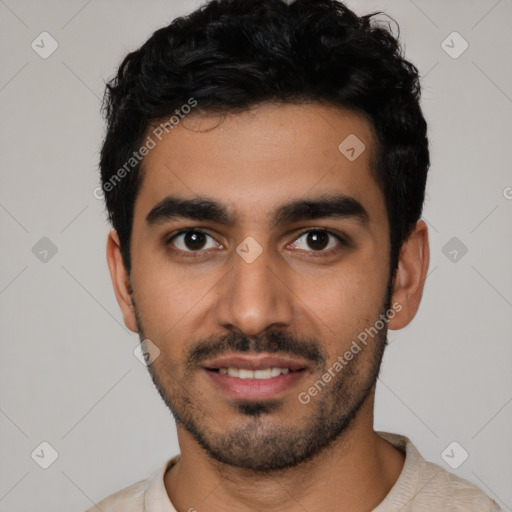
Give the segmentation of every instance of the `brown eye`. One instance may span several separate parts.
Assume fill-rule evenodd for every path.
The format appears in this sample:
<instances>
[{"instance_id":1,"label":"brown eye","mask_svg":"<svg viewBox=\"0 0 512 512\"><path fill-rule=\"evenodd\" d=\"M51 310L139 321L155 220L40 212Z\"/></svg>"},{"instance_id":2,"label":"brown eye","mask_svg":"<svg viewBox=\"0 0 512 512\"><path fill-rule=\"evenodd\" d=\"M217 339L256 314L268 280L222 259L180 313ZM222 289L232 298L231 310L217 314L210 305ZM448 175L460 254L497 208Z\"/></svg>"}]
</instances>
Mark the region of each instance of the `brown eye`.
<instances>
[{"instance_id":1,"label":"brown eye","mask_svg":"<svg viewBox=\"0 0 512 512\"><path fill-rule=\"evenodd\" d=\"M189 232L185 234L183 240L184 244L188 249L193 250L199 250L203 248L206 242L206 237L203 233L195 232Z\"/></svg>"},{"instance_id":2,"label":"brown eye","mask_svg":"<svg viewBox=\"0 0 512 512\"><path fill-rule=\"evenodd\" d=\"M307 234L306 240L308 245L312 248L319 251L323 250L328 245L329 241L329 236L327 233L319 231L312 231Z\"/></svg>"},{"instance_id":3,"label":"brown eye","mask_svg":"<svg viewBox=\"0 0 512 512\"><path fill-rule=\"evenodd\" d=\"M198 252L206 248L213 248L217 246L216 244L211 244L210 247L207 247L208 239L212 237L203 231L195 230L185 230L173 236L168 243L172 245L177 249L186 252Z\"/></svg>"},{"instance_id":4,"label":"brown eye","mask_svg":"<svg viewBox=\"0 0 512 512\"><path fill-rule=\"evenodd\" d=\"M317 229L304 232L301 235L292 245L296 249L304 250L308 252L315 252L328 253L344 246L348 245L342 237L325 229Z\"/></svg>"}]
</instances>

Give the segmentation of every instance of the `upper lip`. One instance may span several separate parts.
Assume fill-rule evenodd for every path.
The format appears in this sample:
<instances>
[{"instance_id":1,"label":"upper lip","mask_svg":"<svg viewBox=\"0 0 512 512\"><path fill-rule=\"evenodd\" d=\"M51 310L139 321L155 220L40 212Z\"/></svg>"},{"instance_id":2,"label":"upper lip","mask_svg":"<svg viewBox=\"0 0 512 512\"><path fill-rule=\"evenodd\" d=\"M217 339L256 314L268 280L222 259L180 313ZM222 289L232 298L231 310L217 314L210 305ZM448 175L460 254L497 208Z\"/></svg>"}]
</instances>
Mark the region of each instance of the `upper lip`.
<instances>
[{"instance_id":1,"label":"upper lip","mask_svg":"<svg viewBox=\"0 0 512 512\"><path fill-rule=\"evenodd\" d=\"M202 365L207 369L232 368L238 368L252 370L258 370L270 368L287 368L291 370L298 370L306 368L308 366L303 361L283 356L264 355L260 356L235 355L231 356L226 356L213 359L207 361Z\"/></svg>"}]
</instances>

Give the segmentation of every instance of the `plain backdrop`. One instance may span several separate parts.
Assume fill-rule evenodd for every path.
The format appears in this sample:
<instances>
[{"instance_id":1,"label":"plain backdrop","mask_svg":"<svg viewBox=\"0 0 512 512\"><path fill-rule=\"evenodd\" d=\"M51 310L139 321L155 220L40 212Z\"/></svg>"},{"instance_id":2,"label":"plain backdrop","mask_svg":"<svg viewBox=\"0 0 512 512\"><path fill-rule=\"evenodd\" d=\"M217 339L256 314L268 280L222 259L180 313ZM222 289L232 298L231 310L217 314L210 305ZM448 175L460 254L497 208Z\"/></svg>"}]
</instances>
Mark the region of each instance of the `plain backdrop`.
<instances>
[{"instance_id":1,"label":"plain backdrop","mask_svg":"<svg viewBox=\"0 0 512 512\"><path fill-rule=\"evenodd\" d=\"M140 46L156 29L201 5L198 1L0 0L0 154L1 170L0 209L1 240L0 295L2 345L0 365L0 511L26 511L81 512L105 496L146 477L179 450L172 416L158 395L143 364L133 354L139 338L125 328L113 292L104 255L108 227L102 203L92 195L98 184L98 154L105 127L99 110L105 81L111 78L124 55ZM441 454L455 440L455 456L470 455L454 472L480 486L507 510L512 510L512 239L511 235L512 191L511 154L512 71L510 63L512 4L510 0L452 1L351 1L347 4L360 14L383 9L399 23L407 57L420 68L423 88L422 106L429 125L432 161L423 216L430 226L431 262L422 305L416 319L405 330L391 332L377 393L376 429L407 435L426 458L452 471ZM59 47L45 59L40 54L51 50L55 40ZM56 458L46 470L40 467Z\"/></svg>"}]
</instances>

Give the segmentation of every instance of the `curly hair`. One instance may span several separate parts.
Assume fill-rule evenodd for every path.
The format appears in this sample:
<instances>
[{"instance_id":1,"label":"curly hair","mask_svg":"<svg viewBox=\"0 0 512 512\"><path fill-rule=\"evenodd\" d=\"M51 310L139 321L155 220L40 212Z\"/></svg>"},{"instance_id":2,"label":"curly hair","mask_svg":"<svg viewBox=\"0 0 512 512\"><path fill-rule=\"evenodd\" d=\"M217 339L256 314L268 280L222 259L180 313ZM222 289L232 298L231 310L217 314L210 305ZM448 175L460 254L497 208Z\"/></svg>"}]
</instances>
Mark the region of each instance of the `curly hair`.
<instances>
[{"instance_id":1,"label":"curly hair","mask_svg":"<svg viewBox=\"0 0 512 512\"><path fill-rule=\"evenodd\" d=\"M100 170L108 217L119 236L124 264L130 273L130 243L135 199L140 186L142 170L140 162L114 186L105 186L141 145L148 128L194 98L204 111L219 113L239 112L268 101L289 103L320 102L361 113L370 121L378 140L372 172L384 196L390 231L390 271L396 270L401 247L410 234L422 211L429 160L427 126L420 107L420 87L418 69L405 59L397 36L375 18L382 12L358 16L337 0L297 0L291 3L280 0L212 0L189 15L174 19L170 24L156 31L139 49L128 54L122 62L115 77L106 84L103 109L107 122L107 130L101 151Z\"/></svg>"}]
</instances>

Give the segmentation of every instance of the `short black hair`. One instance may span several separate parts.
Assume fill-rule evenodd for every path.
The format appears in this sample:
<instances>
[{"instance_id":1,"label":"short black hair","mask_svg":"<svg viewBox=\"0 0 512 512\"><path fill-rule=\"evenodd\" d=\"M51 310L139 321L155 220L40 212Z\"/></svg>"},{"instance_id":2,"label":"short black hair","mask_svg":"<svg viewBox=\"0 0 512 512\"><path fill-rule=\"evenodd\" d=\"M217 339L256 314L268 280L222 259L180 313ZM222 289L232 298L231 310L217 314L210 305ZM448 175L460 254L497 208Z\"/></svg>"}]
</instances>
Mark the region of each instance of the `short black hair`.
<instances>
[{"instance_id":1,"label":"short black hair","mask_svg":"<svg viewBox=\"0 0 512 512\"><path fill-rule=\"evenodd\" d=\"M134 207L143 172L139 151L150 127L180 111L180 107L196 102L202 111L220 113L241 112L265 102L304 103L318 102L340 107L362 114L369 120L378 140L373 173L384 195L390 230L390 266L392 273L396 270L401 247L410 234L422 212L427 174L430 165L426 123L420 107L420 87L418 69L404 58L398 34L394 36L390 27L376 18L381 12L358 16L337 0L297 0L291 3L283 0L211 0L189 15L176 18L168 25L156 31L139 49L128 54L122 62L115 77L106 84L103 109L107 122L106 134L101 151L100 170L108 217L119 236L126 271L131 271L130 246Z\"/></svg>"}]
</instances>

